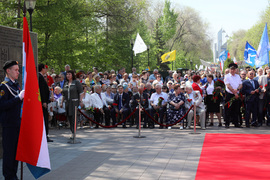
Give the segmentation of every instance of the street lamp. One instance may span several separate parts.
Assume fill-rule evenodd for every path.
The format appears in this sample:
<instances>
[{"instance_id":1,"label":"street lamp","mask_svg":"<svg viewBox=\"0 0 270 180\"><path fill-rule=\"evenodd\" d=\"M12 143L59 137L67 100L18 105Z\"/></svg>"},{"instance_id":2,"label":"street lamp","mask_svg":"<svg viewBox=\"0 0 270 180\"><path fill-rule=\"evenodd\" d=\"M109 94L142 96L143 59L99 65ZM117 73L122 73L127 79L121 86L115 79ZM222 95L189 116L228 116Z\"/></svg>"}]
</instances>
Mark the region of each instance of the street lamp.
<instances>
[{"instance_id":1,"label":"street lamp","mask_svg":"<svg viewBox=\"0 0 270 180\"><path fill-rule=\"evenodd\" d=\"M193 62L194 61L190 60L191 69L193 69Z\"/></svg>"},{"instance_id":2,"label":"street lamp","mask_svg":"<svg viewBox=\"0 0 270 180\"><path fill-rule=\"evenodd\" d=\"M150 45L147 45L148 57L148 69L150 69L149 66L149 55Z\"/></svg>"},{"instance_id":3,"label":"street lamp","mask_svg":"<svg viewBox=\"0 0 270 180\"><path fill-rule=\"evenodd\" d=\"M25 0L25 6L30 15L30 31L32 31L32 14L34 10L36 4L36 0Z\"/></svg>"},{"instance_id":4,"label":"street lamp","mask_svg":"<svg viewBox=\"0 0 270 180\"><path fill-rule=\"evenodd\" d=\"M133 63L133 50L134 40L132 39L130 40L131 48L131 71L132 73Z\"/></svg>"}]
</instances>

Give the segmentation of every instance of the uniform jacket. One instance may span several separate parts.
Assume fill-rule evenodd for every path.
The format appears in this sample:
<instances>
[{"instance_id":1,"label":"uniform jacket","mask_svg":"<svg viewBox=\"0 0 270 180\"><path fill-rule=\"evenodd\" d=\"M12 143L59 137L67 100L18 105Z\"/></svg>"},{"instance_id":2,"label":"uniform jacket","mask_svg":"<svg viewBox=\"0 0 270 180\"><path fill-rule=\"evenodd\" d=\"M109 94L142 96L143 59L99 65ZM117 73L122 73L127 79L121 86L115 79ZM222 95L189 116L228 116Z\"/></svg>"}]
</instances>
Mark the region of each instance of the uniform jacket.
<instances>
[{"instance_id":1,"label":"uniform jacket","mask_svg":"<svg viewBox=\"0 0 270 180\"><path fill-rule=\"evenodd\" d=\"M79 107L80 95L83 91L83 90L82 86L80 82L76 80L73 80L69 88L68 83L68 81L66 82L65 83L62 93L64 97L64 100L66 104L66 111L67 115L71 116L75 114L75 106Z\"/></svg>"},{"instance_id":2,"label":"uniform jacket","mask_svg":"<svg viewBox=\"0 0 270 180\"><path fill-rule=\"evenodd\" d=\"M143 92L141 95L138 93L133 94L133 95L131 99L131 108L133 109L137 107L138 105L138 101L140 101L140 103L144 109L148 108L149 104L148 97L147 93Z\"/></svg>"},{"instance_id":3,"label":"uniform jacket","mask_svg":"<svg viewBox=\"0 0 270 180\"><path fill-rule=\"evenodd\" d=\"M19 85L15 80L15 83L12 82L9 78L5 78L5 81L0 84L0 123L1 121L3 127L19 127L20 125L21 120L20 116L21 110L21 105L22 101L20 99L18 95L20 91L20 89ZM9 86L12 92L13 93L10 92L6 86L6 85Z\"/></svg>"}]
</instances>

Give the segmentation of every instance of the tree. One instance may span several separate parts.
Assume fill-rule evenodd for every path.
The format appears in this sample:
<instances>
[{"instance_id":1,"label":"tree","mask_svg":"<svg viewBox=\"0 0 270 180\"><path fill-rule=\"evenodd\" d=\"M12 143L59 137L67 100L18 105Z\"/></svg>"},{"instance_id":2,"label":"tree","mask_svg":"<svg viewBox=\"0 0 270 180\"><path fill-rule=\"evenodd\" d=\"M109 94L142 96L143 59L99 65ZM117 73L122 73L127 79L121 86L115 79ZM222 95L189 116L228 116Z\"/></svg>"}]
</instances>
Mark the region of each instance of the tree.
<instances>
[{"instance_id":1,"label":"tree","mask_svg":"<svg viewBox=\"0 0 270 180\"><path fill-rule=\"evenodd\" d=\"M228 67L230 63L233 63L233 60L231 58L227 58L224 63L223 72L225 75L225 71Z\"/></svg>"}]
</instances>

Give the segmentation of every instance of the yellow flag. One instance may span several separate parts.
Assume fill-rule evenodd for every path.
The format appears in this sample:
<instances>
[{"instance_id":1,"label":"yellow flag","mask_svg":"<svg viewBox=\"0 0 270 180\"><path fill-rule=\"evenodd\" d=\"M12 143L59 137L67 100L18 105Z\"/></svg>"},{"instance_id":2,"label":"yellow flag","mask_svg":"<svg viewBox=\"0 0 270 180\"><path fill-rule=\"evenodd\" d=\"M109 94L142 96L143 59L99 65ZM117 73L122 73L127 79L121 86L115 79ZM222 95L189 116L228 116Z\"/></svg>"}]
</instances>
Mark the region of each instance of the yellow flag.
<instances>
[{"instance_id":1,"label":"yellow flag","mask_svg":"<svg viewBox=\"0 0 270 180\"><path fill-rule=\"evenodd\" d=\"M169 52L164 54L161 56L162 62L163 63L170 61L175 61L176 57L176 50Z\"/></svg>"}]
</instances>

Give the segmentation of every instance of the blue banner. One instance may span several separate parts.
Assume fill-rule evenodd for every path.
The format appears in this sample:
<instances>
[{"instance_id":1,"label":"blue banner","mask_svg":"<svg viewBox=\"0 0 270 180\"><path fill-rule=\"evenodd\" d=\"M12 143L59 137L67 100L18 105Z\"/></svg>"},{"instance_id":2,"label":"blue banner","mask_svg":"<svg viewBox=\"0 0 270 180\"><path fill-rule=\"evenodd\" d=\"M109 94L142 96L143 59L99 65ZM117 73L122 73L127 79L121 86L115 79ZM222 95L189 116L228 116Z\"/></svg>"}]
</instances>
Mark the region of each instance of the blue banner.
<instances>
[{"instance_id":1,"label":"blue banner","mask_svg":"<svg viewBox=\"0 0 270 180\"><path fill-rule=\"evenodd\" d=\"M244 54L244 59L246 64L248 64L253 67L255 64L257 53L255 49L247 42L246 43Z\"/></svg>"},{"instance_id":2,"label":"blue banner","mask_svg":"<svg viewBox=\"0 0 270 180\"><path fill-rule=\"evenodd\" d=\"M260 67L264 65L269 63L269 52L268 52L270 48L269 46L269 42L267 30L267 23L266 23L263 34L262 35L261 40L259 46L257 50L257 58L255 62L256 67Z\"/></svg>"}]
</instances>

